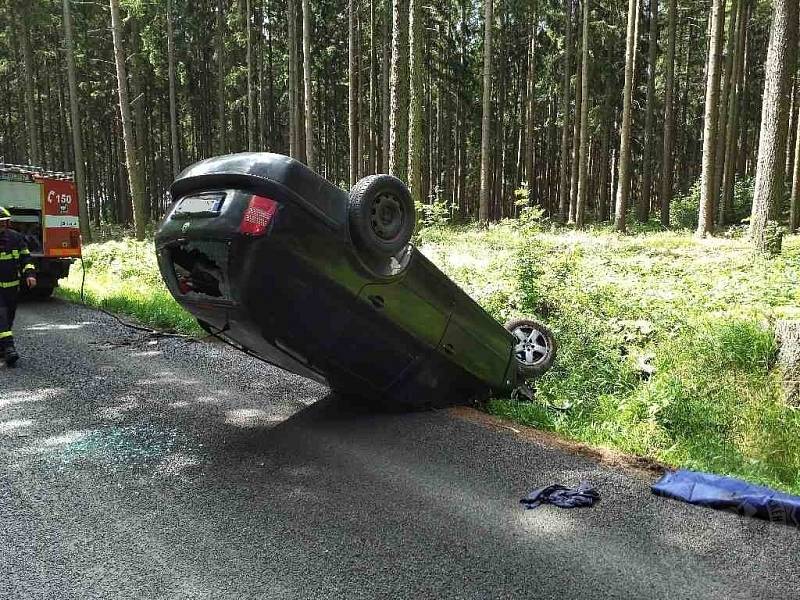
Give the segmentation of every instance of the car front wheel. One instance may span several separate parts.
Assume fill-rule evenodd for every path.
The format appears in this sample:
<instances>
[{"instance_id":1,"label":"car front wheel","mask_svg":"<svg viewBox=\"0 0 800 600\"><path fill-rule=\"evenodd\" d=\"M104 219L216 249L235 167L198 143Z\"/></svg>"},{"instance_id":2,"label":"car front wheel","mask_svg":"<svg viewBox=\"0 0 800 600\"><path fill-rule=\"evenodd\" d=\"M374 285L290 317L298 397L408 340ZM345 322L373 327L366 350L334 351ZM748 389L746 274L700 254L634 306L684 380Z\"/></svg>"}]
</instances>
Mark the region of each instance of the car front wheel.
<instances>
[{"instance_id":1,"label":"car front wheel","mask_svg":"<svg viewBox=\"0 0 800 600\"><path fill-rule=\"evenodd\" d=\"M515 338L513 352L517 362L519 374L523 380L541 376L551 367L555 359L557 347L554 335L549 328L537 321L529 319L515 319L506 323L505 327Z\"/></svg>"}]
</instances>

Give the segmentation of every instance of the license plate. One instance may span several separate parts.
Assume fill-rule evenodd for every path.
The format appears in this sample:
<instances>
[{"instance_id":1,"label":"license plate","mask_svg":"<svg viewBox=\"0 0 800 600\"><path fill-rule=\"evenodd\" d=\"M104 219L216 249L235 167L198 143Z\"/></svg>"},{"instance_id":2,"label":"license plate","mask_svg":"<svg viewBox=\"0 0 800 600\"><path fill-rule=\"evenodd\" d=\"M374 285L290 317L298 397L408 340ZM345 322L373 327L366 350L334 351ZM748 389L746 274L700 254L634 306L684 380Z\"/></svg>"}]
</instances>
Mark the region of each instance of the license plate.
<instances>
[{"instance_id":1,"label":"license plate","mask_svg":"<svg viewBox=\"0 0 800 600\"><path fill-rule=\"evenodd\" d=\"M177 207L175 211L178 214L216 213L218 213L224 200L224 195L215 194L213 195L207 195L191 196L183 198Z\"/></svg>"}]
</instances>

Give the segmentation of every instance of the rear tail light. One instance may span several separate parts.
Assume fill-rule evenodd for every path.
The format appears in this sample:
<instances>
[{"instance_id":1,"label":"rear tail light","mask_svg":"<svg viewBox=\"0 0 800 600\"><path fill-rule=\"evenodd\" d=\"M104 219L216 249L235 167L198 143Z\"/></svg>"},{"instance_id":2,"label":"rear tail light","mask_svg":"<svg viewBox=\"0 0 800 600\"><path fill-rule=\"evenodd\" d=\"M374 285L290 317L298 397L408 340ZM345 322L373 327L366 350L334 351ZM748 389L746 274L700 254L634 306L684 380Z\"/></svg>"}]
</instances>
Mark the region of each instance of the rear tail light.
<instances>
[{"instance_id":1,"label":"rear tail light","mask_svg":"<svg viewBox=\"0 0 800 600\"><path fill-rule=\"evenodd\" d=\"M261 235L265 233L278 209L278 203L271 199L255 195L253 195L250 200L249 206L245 211L239 227L239 232L248 235Z\"/></svg>"}]
</instances>

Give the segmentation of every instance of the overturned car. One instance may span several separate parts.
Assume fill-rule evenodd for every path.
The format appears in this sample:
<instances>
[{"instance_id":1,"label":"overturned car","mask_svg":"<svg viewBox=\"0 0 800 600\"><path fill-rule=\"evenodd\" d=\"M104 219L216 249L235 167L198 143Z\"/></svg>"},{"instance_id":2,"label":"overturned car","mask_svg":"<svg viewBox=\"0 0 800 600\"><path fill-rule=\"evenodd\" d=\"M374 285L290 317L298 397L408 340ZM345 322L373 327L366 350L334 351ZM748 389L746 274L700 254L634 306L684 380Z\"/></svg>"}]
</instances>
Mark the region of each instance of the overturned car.
<instances>
[{"instance_id":1,"label":"overturned car","mask_svg":"<svg viewBox=\"0 0 800 600\"><path fill-rule=\"evenodd\" d=\"M183 171L170 188L173 203L155 237L160 271L172 295L209 331L284 369L326 383L336 392L390 405L412 407L462 402L494 392L512 392L529 378L543 373L553 362L556 344L549 329L533 320L517 320L502 327L410 243L415 223L414 208L406 185L390 175L365 176L348 194L292 158L269 153L242 153L204 160Z\"/></svg>"}]
</instances>

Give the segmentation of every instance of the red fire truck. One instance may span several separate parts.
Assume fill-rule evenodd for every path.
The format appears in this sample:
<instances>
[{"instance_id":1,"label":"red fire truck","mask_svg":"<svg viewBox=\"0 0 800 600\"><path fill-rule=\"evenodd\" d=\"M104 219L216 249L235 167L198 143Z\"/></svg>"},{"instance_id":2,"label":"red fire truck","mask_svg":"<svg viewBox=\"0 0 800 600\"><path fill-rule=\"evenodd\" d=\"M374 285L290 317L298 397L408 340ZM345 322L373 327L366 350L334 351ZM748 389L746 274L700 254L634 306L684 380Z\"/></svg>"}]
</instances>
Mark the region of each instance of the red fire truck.
<instances>
[{"instance_id":1,"label":"red fire truck","mask_svg":"<svg viewBox=\"0 0 800 600\"><path fill-rule=\"evenodd\" d=\"M78 196L72 173L49 171L35 167L0 163L0 206L7 208L12 215L12 227L25 236L37 270L38 284L33 293L40 297L46 297L50 295L60 279L68 276L70 265L81 256L81 239L79 227Z\"/></svg>"}]
</instances>

